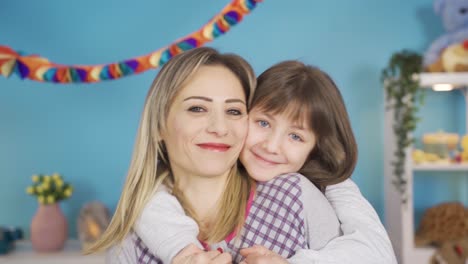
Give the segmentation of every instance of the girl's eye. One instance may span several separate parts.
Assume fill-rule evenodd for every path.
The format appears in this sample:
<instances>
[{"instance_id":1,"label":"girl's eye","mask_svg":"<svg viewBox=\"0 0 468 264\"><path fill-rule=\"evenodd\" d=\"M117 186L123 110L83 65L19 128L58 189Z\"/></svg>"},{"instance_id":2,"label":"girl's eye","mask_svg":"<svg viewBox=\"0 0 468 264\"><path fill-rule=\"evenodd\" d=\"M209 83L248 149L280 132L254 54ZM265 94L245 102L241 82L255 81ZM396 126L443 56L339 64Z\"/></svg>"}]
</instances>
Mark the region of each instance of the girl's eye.
<instances>
[{"instance_id":1,"label":"girl's eye","mask_svg":"<svg viewBox=\"0 0 468 264\"><path fill-rule=\"evenodd\" d=\"M294 139L292 140L301 142L304 140L298 135L293 133L291 134L290 135L291 139Z\"/></svg>"},{"instance_id":2,"label":"girl's eye","mask_svg":"<svg viewBox=\"0 0 468 264\"><path fill-rule=\"evenodd\" d=\"M205 110L204 108L197 106L192 106L194 107L190 107L188 110L188 111L197 113L202 112L206 111Z\"/></svg>"},{"instance_id":3,"label":"girl's eye","mask_svg":"<svg viewBox=\"0 0 468 264\"><path fill-rule=\"evenodd\" d=\"M262 127L267 128L271 125L266 121L264 120L260 120L256 122Z\"/></svg>"},{"instance_id":4,"label":"girl's eye","mask_svg":"<svg viewBox=\"0 0 468 264\"><path fill-rule=\"evenodd\" d=\"M228 114L236 116L238 116L242 115L242 112L239 110L235 109L231 109L227 111L228 113Z\"/></svg>"}]
</instances>

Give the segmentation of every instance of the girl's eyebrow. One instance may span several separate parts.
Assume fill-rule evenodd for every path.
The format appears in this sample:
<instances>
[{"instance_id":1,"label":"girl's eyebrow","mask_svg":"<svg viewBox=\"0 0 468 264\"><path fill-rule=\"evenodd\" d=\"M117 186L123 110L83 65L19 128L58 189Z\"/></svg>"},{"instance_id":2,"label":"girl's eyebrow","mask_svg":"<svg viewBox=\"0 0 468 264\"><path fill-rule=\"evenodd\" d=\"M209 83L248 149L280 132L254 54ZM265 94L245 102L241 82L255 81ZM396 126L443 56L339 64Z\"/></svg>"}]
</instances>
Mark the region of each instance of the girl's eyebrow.
<instances>
[{"instance_id":1,"label":"girl's eyebrow","mask_svg":"<svg viewBox=\"0 0 468 264\"><path fill-rule=\"evenodd\" d=\"M203 100L209 102L213 102L213 99L207 97L199 96L190 96L186 98L182 101L188 101L186 100L194 99ZM228 103L241 103L245 105L245 102L243 100L239 99L226 99L225 102Z\"/></svg>"},{"instance_id":2,"label":"girl's eyebrow","mask_svg":"<svg viewBox=\"0 0 468 264\"><path fill-rule=\"evenodd\" d=\"M305 130L305 128L301 125L293 125L292 128L300 130Z\"/></svg>"}]
</instances>

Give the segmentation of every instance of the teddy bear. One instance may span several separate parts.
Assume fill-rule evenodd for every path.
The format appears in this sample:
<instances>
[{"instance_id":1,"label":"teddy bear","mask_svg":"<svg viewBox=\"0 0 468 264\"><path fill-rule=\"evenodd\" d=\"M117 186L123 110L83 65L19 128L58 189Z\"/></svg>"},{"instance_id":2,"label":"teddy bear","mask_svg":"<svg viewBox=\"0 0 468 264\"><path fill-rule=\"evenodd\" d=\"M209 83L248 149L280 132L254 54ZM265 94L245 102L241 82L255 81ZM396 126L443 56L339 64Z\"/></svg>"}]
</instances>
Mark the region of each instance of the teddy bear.
<instances>
[{"instance_id":1,"label":"teddy bear","mask_svg":"<svg viewBox=\"0 0 468 264\"><path fill-rule=\"evenodd\" d=\"M425 69L431 72L452 71L467 71L468 67L468 0L434 0L434 10L437 15L441 16L446 33L435 40L430 46L423 56L423 65Z\"/></svg>"},{"instance_id":2,"label":"teddy bear","mask_svg":"<svg viewBox=\"0 0 468 264\"><path fill-rule=\"evenodd\" d=\"M430 261L431 264L465 264L468 256L468 209L460 202L446 202L427 209L424 214L415 237L415 245L419 247L431 245L436 246L435 252Z\"/></svg>"}]
</instances>

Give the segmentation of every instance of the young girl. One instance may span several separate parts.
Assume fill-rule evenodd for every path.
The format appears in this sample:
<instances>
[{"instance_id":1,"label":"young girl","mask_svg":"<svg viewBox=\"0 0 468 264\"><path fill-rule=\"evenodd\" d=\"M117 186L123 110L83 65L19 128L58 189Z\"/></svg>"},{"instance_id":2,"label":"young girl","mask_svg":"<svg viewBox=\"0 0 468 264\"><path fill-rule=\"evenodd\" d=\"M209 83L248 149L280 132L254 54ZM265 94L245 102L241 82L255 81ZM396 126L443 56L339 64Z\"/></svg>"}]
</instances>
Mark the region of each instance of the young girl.
<instances>
[{"instance_id":1,"label":"young girl","mask_svg":"<svg viewBox=\"0 0 468 264\"><path fill-rule=\"evenodd\" d=\"M358 188L349 178L354 168L357 157L357 148L343 100L339 91L330 77L320 69L295 61L286 61L271 67L259 76L249 115L249 132L240 159L245 169L252 178L259 182L259 187L282 185L287 178L299 188L291 188L291 193L299 189L298 197L305 213L297 216L305 223L295 227L313 231L315 225L320 224L320 218L307 216L313 215L310 203L320 203L316 196L304 195L310 193L310 181L323 191L333 207L340 221L343 235L332 240L325 246L314 241L314 236L308 236L303 247L287 253L273 241L262 237L250 237L241 231L240 236L239 248L248 247L240 251L241 255L234 256L234 260L238 262L245 256L244 263L397 263L387 234L373 208L360 193ZM198 223L186 215L178 200L165 189L159 189L145 208L133 227L135 231L149 251L154 253L165 263L183 263L205 249L214 249L201 244L198 240ZM248 229L255 224L255 220L247 219L244 228ZM221 251L226 250L226 245L214 245ZM271 188L271 195L283 194L280 192L273 193L275 188ZM282 202L281 197L274 202Z\"/></svg>"}]
</instances>

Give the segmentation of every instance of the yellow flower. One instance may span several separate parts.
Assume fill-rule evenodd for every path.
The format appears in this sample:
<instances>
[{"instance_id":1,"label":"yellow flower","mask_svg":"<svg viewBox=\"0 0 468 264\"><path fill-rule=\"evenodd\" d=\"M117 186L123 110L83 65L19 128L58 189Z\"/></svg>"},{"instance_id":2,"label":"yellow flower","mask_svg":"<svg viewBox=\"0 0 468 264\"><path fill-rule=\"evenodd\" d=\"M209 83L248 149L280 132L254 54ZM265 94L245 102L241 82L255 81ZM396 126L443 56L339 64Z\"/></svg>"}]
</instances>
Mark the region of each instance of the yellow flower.
<instances>
[{"instance_id":1,"label":"yellow flower","mask_svg":"<svg viewBox=\"0 0 468 264\"><path fill-rule=\"evenodd\" d=\"M50 183L49 182L46 182L42 183L42 189L45 190L49 190L50 188Z\"/></svg>"},{"instance_id":2,"label":"yellow flower","mask_svg":"<svg viewBox=\"0 0 468 264\"><path fill-rule=\"evenodd\" d=\"M50 182L51 178L49 175L45 175L43 181L46 182Z\"/></svg>"},{"instance_id":3,"label":"yellow flower","mask_svg":"<svg viewBox=\"0 0 468 264\"><path fill-rule=\"evenodd\" d=\"M72 194L72 189L71 188L67 188L64 192L65 197L67 197L67 198L71 196Z\"/></svg>"},{"instance_id":4,"label":"yellow flower","mask_svg":"<svg viewBox=\"0 0 468 264\"><path fill-rule=\"evenodd\" d=\"M51 204L55 202L55 197L52 195L48 195L47 199L47 203Z\"/></svg>"},{"instance_id":5,"label":"yellow flower","mask_svg":"<svg viewBox=\"0 0 468 264\"><path fill-rule=\"evenodd\" d=\"M34 187L30 186L28 188L27 186L26 192L29 194L34 194Z\"/></svg>"},{"instance_id":6,"label":"yellow flower","mask_svg":"<svg viewBox=\"0 0 468 264\"><path fill-rule=\"evenodd\" d=\"M38 198L39 203L44 204L45 202L45 197L41 195L39 195Z\"/></svg>"},{"instance_id":7,"label":"yellow flower","mask_svg":"<svg viewBox=\"0 0 468 264\"><path fill-rule=\"evenodd\" d=\"M36 192L40 194L41 192L42 194L43 189L41 185L34 187L36 188Z\"/></svg>"},{"instance_id":8,"label":"yellow flower","mask_svg":"<svg viewBox=\"0 0 468 264\"><path fill-rule=\"evenodd\" d=\"M60 174L56 173L55 172L52 176L52 179L57 180L59 180L60 179L61 181L61 177Z\"/></svg>"},{"instance_id":9,"label":"yellow flower","mask_svg":"<svg viewBox=\"0 0 468 264\"><path fill-rule=\"evenodd\" d=\"M56 187L59 188L63 186L64 184L63 180L59 179L56 179L55 182Z\"/></svg>"},{"instance_id":10,"label":"yellow flower","mask_svg":"<svg viewBox=\"0 0 468 264\"><path fill-rule=\"evenodd\" d=\"M32 176L32 181L35 182L39 182L40 178L38 174L37 176L36 174Z\"/></svg>"}]
</instances>

